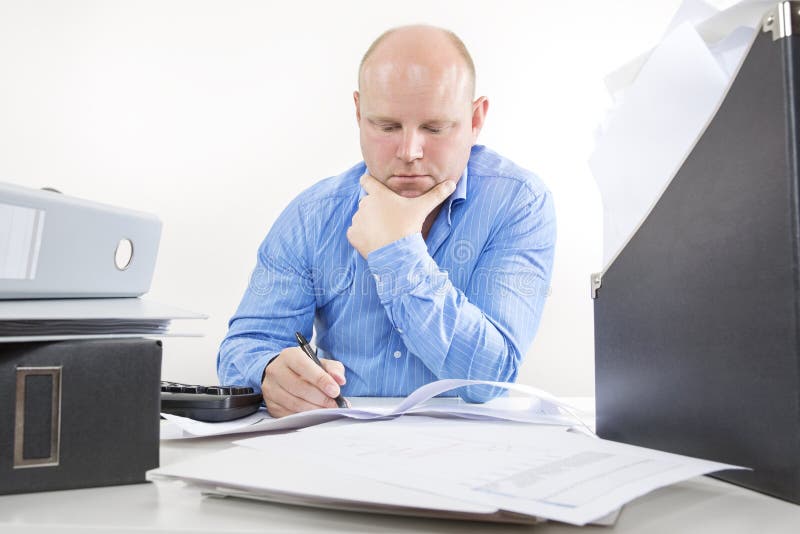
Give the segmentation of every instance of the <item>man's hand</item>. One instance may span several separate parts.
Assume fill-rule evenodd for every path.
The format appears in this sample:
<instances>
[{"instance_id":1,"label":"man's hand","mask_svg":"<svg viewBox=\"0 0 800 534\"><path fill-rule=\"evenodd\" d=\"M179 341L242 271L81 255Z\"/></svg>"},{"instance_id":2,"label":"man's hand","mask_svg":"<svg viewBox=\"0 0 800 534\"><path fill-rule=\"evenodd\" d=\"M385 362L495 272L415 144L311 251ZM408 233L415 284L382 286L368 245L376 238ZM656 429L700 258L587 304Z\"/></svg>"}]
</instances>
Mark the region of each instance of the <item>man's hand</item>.
<instances>
[{"instance_id":1,"label":"man's hand","mask_svg":"<svg viewBox=\"0 0 800 534\"><path fill-rule=\"evenodd\" d=\"M426 217L455 190L455 182L448 180L438 184L423 195L415 198L408 198L400 196L369 174L364 174L361 178L360 184L368 194L360 200L358 211L352 217L352 223L346 234L348 241L365 258L373 251L404 237L421 231Z\"/></svg>"},{"instance_id":2,"label":"man's hand","mask_svg":"<svg viewBox=\"0 0 800 534\"><path fill-rule=\"evenodd\" d=\"M274 417L281 417L295 413L320 408L337 408L334 398L340 394L339 386L345 384L344 367L339 361L320 359L325 369L320 368L298 347L285 348L267 367L262 385L262 394L269 413Z\"/></svg>"}]
</instances>

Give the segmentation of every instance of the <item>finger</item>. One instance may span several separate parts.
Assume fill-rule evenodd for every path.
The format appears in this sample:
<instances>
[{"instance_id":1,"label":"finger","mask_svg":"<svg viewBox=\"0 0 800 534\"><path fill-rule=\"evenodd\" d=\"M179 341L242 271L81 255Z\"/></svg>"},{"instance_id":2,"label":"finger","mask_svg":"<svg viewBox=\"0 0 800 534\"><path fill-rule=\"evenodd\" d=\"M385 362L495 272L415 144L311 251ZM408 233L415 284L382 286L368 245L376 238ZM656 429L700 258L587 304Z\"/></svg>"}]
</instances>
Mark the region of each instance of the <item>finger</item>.
<instances>
[{"instance_id":1,"label":"finger","mask_svg":"<svg viewBox=\"0 0 800 534\"><path fill-rule=\"evenodd\" d=\"M335 401L326 395L321 391L290 371L290 375L284 379L273 383L273 390L271 398L286 408L294 412L335 406Z\"/></svg>"},{"instance_id":2,"label":"finger","mask_svg":"<svg viewBox=\"0 0 800 534\"><path fill-rule=\"evenodd\" d=\"M340 392L338 384L324 369L320 367L304 353L298 349L298 351L293 351L290 358L286 361L288 367L305 381L314 386L323 392L329 397L334 398L338 396Z\"/></svg>"},{"instance_id":3,"label":"finger","mask_svg":"<svg viewBox=\"0 0 800 534\"><path fill-rule=\"evenodd\" d=\"M386 186L368 173L366 173L360 177L360 184L365 191L366 191L368 195L372 195L388 189Z\"/></svg>"},{"instance_id":4,"label":"finger","mask_svg":"<svg viewBox=\"0 0 800 534\"><path fill-rule=\"evenodd\" d=\"M331 403L335 404L329 396L292 369L292 363L299 358L301 364L308 360L321 373L326 374L323 370L314 364L299 347L290 347L281 352L280 356L267 369L262 389L265 393L265 398L276 400L285 407L289 408L285 402L280 402L280 389L275 389L275 385L295 397L298 397L308 403L313 404L318 408L331 407ZM328 381L333 379L328 375Z\"/></svg>"},{"instance_id":5,"label":"finger","mask_svg":"<svg viewBox=\"0 0 800 534\"><path fill-rule=\"evenodd\" d=\"M282 391L277 385L276 379L270 375L270 383L268 384L266 378L264 381L261 388L262 394L268 413L273 417L278 418L290 415L292 412L278 402L273 396L273 392L278 392L277 394L279 397Z\"/></svg>"},{"instance_id":6,"label":"finger","mask_svg":"<svg viewBox=\"0 0 800 534\"><path fill-rule=\"evenodd\" d=\"M432 211L437 206L443 202L452 194L456 187L456 183L451 180L446 180L431 189L423 195L412 200L416 203L424 204L428 208L428 212Z\"/></svg>"},{"instance_id":7,"label":"finger","mask_svg":"<svg viewBox=\"0 0 800 534\"><path fill-rule=\"evenodd\" d=\"M291 412L282 406L278 403L272 400L264 401L268 412L272 417L277 418L283 417L291 414Z\"/></svg>"},{"instance_id":8,"label":"finger","mask_svg":"<svg viewBox=\"0 0 800 534\"><path fill-rule=\"evenodd\" d=\"M289 413L295 413L323 408L329 408L336 407L336 402L323 395L320 395L327 400L320 404L310 402L305 398L296 394L294 385L289 389L285 388L283 384L275 382L272 386L271 397L273 402L283 408Z\"/></svg>"},{"instance_id":9,"label":"finger","mask_svg":"<svg viewBox=\"0 0 800 534\"><path fill-rule=\"evenodd\" d=\"M328 395L315 385L305 380L301 376L296 375L291 371L292 375L290 380L280 382L280 386L290 394L307 403L312 405L316 408L323 408L334 407L336 404L332 397Z\"/></svg>"},{"instance_id":10,"label":"finger","mask_svg":"<svg viewBox=\"0 0 800 534\"><path fill-rule=\"evenodd\" d=\"M340 361L325 359L320 359L326 372L334 378L334 379L340 386L345 384L346 382L344 365Z\"/></svg>"}]
</instances>

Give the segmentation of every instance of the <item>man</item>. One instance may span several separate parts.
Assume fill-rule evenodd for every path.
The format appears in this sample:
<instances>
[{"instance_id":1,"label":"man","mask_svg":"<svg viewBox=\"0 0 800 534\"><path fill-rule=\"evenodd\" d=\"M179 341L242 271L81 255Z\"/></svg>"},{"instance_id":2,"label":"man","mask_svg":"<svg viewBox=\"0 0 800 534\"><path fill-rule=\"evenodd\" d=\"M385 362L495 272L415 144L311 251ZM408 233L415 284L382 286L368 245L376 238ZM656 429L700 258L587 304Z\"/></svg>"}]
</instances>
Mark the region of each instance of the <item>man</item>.
<instances>
[{"instance_id":1,"label":"man","mask_svg":"<svg viewBox=\"0 0 800 534\"><path fill-rule=\"evenodd\" d=\"M513 381L537 330L550 279L555 241L555 217L550 194L538 177L476 143L488 110L487 97L474 98L474 65L463 43L451 32L427 26L408 26L388 31L374 42L363 58L354 99L364 161L340 175L322 181L297 196L281 214L259 248L257 266L217 357L220 382L244 384L261 389L269 412L276 417L320 407L335 407L335 396L403 396L424 384L444 377ZM296 345L295 330L310 338L313 324L316 328L316 344L324 369L320 368ZM502 388L471 386L457 391L463 399L482 402L503 392Z\"/></svg>"}]
</instances>

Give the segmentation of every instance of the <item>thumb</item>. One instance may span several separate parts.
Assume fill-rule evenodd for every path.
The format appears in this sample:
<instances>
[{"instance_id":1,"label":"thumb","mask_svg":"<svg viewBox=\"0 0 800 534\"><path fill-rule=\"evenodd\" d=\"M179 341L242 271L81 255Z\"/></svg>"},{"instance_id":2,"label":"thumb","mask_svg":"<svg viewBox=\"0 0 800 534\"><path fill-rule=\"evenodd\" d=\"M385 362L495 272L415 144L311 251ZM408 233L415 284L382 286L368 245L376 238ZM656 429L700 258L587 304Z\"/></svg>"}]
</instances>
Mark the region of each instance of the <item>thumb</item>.
<instances>
[{"instance_id":1,"label":"thumb","mask_svg":"<svg viewBox=\"0 0 800 534\"><path fill-rule=\"evenodd\" d=\"M447 180L439 184L417 199L429 208L429 211L433 209L449 197L456 188L456 183L451 180Z\"/></svg>"}]
</instances>

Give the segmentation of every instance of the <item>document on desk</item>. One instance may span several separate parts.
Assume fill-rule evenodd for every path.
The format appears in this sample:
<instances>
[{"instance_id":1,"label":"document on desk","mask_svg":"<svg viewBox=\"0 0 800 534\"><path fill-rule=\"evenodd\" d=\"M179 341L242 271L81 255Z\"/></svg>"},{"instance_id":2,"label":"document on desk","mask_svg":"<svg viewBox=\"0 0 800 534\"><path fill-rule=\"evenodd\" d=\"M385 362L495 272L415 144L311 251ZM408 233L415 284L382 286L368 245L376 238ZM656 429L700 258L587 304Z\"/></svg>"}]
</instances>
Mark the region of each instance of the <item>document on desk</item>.
<instances>
[{"instance_id":1,"label":"document on desk","mask_svg":"<svg viewBox=\"0 0 800 534\"><path fill-rule=\"evenodd\" d=\"M164 413L163 417L172 423L172 427L162 427L162 439L176 439L240 433L299 429L344 418L359 420L367 420L391 418L403 415L434 415L476 419L492 419L565 426L584 425L575 409L545 391L523 384L475 380L445 379L427 384L417 389L404 399L392 405L363 405L360 399L353 399L354 408L344 409L322 409L303 412L280 418L272 418L263 408L256 413L242 419L218 423L209 423ZM487 385L504 388L524 395L524 397L498 398L483 404L469 404L454 398L432 398L455 388L475 385Z\"/></svg>"},{"instance_id":2,"label":"document on desk","mask_svg":"<svg viewBox=\"0 0 800 534\"><path fill-rule=\"evenodd\" d=\"M419 417L357 423L339 421L286 434L267 435L235 442L237 447L149 472L148 479L180 479L218 494L317 506L389 513L418 513L427 508L429 514L451 517L450 512L483 514L487 520L516 521L550 519L582 526L610 514L628 502L659 487L732 466L607 441L567 431L564 427L497 421L475 421Z\"/></svg>"}]
</instances>

